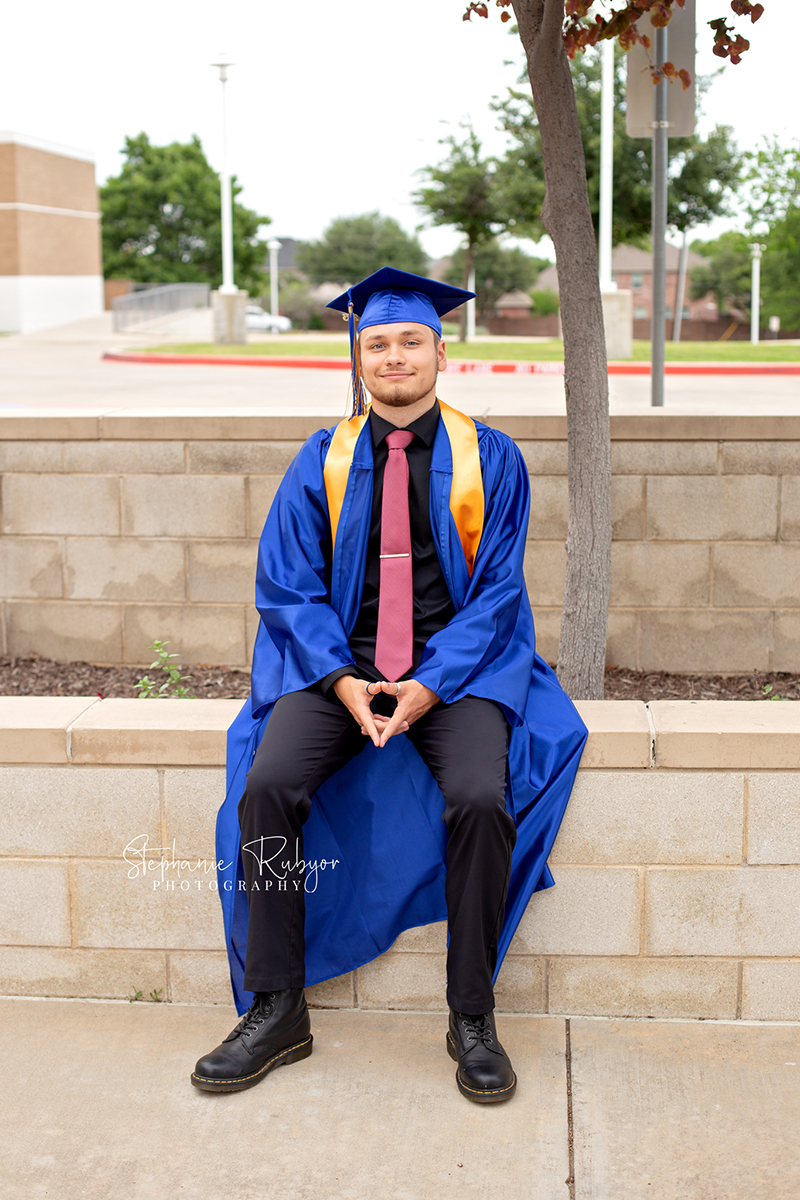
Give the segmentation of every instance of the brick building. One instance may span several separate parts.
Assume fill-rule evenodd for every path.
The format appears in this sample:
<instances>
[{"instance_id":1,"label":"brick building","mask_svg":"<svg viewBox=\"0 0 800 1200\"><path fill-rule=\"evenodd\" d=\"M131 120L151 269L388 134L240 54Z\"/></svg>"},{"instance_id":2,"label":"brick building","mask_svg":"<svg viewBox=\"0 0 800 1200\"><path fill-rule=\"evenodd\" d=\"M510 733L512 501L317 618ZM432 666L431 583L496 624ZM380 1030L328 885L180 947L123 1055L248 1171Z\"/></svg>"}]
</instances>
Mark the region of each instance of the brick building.
<instances>
[{"instance_id":1,"label":"brick building","mask_svg":"<svg viewBox=\"0 0 800 1200\"><path fill-rule=\"evenodd\" d=\"M93 159L87 155L16 133L0 133L0 331L28 332L99 314L103 309L103 292L99 206Z\"/></svg>"}]
</instances>

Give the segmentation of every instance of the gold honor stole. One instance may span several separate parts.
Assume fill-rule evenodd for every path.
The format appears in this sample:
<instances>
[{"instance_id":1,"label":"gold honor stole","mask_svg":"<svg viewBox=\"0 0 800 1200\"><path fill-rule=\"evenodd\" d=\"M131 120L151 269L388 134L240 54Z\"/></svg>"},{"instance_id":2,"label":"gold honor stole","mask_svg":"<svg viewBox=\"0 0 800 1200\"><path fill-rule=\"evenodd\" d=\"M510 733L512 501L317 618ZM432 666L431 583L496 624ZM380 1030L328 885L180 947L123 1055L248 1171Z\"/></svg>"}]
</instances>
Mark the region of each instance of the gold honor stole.
<instances>
[{"instance_id":1,"label":"gold honor stole","mask_svg":"<svg viewBox=\"0 0 800 1200\"><path fill-rule=\"evenodd\" d=\"M440 411L451 446L453 469L449 506L457 529L470 576L473 572L484 521L484 494L476 427L473 419L439 400ZM348 479L357 440L368 417L368 413L342 420L335 429L324 465L324 478L334 547Z\"/></svg>"}]
</instances>

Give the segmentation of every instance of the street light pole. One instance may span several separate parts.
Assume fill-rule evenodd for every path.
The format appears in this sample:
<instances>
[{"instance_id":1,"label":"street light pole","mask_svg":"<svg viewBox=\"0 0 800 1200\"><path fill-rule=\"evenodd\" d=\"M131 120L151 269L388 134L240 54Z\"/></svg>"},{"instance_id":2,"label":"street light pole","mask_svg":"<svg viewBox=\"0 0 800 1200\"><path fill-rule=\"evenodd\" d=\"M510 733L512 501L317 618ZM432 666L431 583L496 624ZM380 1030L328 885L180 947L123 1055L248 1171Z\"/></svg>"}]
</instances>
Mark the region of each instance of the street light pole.
<instances>
[{"instance_id":1,"label":"street light pole","mask_svg":"<svg viewBox=\"0 0 800 1200\"><path fill-rule=\"evenodd\" d=\"M760 323L760 278L761 258L766 246L759 243L749 244L752 258L751 305L751 344L755 345L759 343Z\"/></svg>"},{"instance_id":2,"label":"street light pole","mask_svg":"<svg viewBox=\"0 0 800 1200\"><path fill-rule=\"evenodd\" d=\"M220 55L221 61L211 64L219 69L219 78L222 85L222 168L220 177L221 195L221 238L222 260L222 284L219 290L221 294L237 294L237 289L234 282L232 208L231 182L227 160L226 84L228 76L227 68L233 64L225 60L225 55Z\"/></svg>"},{"instance_id":3,"label":"street light pole","mask_svg":"<svg viewBox=\"0 0 800 1200\"><path fill-rule=\"evenodd\" d=\"M651 406L663 407L666 321L666 243L668 144L668 81L662 74L654 87L653 147L652 158L652 226L653 260L651 314ZM656 27L654 42L654 58L659 67L666 61L668 51L666 27Z\"/></svg>"},{"instance_id":4,"label":"street light pole","mask_svg":"<svg viewBox=\"0 0 800 1200\"><path fill-rule=\"evenodd\" d=\"M267 241L267 247L270 257L270 297L271 314L274 319L279 315L279 287L278 264L278 255L282 245L280 241L274 238ZM272 332L278 332L274 328Z\"/></svg>"}]
</instances>

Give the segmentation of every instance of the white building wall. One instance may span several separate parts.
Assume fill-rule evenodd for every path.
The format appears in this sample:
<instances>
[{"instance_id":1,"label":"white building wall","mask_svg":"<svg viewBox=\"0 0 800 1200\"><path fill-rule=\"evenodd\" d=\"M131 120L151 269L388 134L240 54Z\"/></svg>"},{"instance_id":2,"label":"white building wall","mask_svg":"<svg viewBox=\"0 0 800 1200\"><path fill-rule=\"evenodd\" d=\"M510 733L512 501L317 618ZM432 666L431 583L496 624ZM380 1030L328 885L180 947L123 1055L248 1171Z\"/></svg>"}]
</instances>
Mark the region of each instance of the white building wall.
<instances>
[{"instance_id":1,"label":"white building wall","mask_svg":"<svg viewBox=\"0 0 800 1200\"><path fill-rule=\"evenodd\" d=\"M69 323L83 318L100 315L104 310L102 276L79 275L75 276L56 275L52 276L37 275L33 276L0 276L0 331L25 333Z\"/></svg>"}]
</instances>

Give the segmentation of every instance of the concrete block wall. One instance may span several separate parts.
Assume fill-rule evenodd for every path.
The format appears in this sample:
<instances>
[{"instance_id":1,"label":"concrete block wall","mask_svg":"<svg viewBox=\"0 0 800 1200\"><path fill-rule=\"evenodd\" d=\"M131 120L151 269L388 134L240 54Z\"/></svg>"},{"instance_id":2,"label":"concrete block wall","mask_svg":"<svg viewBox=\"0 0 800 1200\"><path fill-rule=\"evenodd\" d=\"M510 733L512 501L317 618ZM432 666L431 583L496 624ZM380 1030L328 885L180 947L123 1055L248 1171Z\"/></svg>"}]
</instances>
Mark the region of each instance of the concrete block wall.
<instances>
[{"instance_id":1,"label":"concrete block wall","mask_svg":"<svg viewBox=\"0 0 800 1200\"><path fill-rule=\"evenodd\" d=\"M247 667L258 622L252 603L258 537L283 472L307 435L327 421L319 417L170 415L0 416L0 470L2 477L0 653L147 665L154 638L169 639L185 662ZM612 417L613 549L608 662L640 669L705 672L800 671L800 420L796 417L704 417L659 413ZM516 439L529 466L532 496L526 574L541 654L555 662L564 582L567 517L566 422L562 417L497 417L492 422Z\"/></svg>"},{"instance_id":2,"label":"concrete block wall","mask_svg":"<svg viewBox=\"0 0 800 1200\"><path fill-rule=\"evenodd\" d=\"M579 706L591 732L573 796L551 858L556 887L532 897L497 982L497 1004L504 1011L599 1015L779 1020L800 1020L800 960L796 932L800 893L800 703L732 702L585 702ZM0 992L28 995L126 997L135 989L175 1002L229 1003L230 994L214 865L214 820L224 792L224 732L238 708L238 701L140 701L0 697ZM309 990L317 1006L438 1010L444 1009L445 927L435 925L406 931L384 955L353 973ZM153 855L148 877L137 870L135 853L146 842Z\"/></svg>"}]
</instances>

